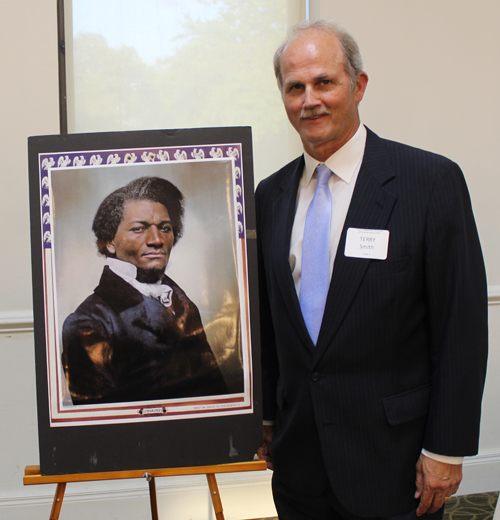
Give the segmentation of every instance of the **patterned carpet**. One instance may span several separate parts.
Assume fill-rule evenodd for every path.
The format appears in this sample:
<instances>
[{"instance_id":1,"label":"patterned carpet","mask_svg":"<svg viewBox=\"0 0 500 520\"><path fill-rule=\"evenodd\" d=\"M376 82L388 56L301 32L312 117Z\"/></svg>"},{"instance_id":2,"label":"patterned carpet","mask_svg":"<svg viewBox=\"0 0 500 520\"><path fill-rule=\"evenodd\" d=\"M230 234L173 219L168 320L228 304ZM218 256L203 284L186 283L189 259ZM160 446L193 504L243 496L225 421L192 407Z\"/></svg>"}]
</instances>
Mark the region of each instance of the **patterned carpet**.
<instances>
[{"instance_id":1,"label":"patterned carpet","mask_svg":"<svg viewBox=\"0 0 500 520\"><path fill-rule=\"evenodd\" d=\"M475 494L453 497L446 506L444 516L444 520L492 520L495 512L495 508L499 497L499 492ZM278 520L276 517L264 519L254 519L257 520Z\"/></svg>"},{"instance_id":2,"label":"patterned carpet","mask_svg":"<svg viewBox=\"0 0 500 520\"><path fill-rule=\"evenodd\" d=\"M492 520L495 510L496 505L498 500L499 492L475 494L454 497L450 500L445 509L444 520Z\"/></svg>"}]
</instances>

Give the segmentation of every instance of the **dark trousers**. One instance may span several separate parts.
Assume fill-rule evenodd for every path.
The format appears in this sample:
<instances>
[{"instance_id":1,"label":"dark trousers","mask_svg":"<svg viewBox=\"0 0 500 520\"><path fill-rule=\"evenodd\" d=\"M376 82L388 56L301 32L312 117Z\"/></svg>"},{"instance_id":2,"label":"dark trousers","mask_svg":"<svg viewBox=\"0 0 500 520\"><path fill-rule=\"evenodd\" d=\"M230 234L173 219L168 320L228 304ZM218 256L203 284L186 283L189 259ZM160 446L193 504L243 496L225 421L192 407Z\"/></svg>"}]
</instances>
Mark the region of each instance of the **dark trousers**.
<instances>
[{"instance_id":1,"label":"dark trousers","mask_svg":"<svg viewBox=\"0 0 500 520\"><path fill-rule=\"evenodd\" d=\"M417 517L415 509L406 513L385 518L364 518L358 517L350 513L342 506L329 486L318 496L304 495L283 485L277 479L273 478L272 484L274 501L277 509L280 520L418 520L443 520L444 507L435 513Z\"/></svg>"}]
</instances>

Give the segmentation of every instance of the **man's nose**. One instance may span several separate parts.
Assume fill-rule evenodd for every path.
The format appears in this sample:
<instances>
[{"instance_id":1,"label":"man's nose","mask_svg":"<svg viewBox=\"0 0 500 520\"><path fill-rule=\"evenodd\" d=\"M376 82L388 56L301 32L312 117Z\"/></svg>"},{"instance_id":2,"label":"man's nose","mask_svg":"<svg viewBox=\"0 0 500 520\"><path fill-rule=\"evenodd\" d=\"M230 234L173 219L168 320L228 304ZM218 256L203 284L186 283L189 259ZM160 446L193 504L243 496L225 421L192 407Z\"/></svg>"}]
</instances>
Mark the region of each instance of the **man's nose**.
<instances>
[{"instance_id":1,"label":"man's nose","mask_svg":"<svg viewBox=\"0 0 500 520\"><path fill-rule=\"evenodd\" d=\"M304 94L304 108L311 108L316 106L319 104L319 100L317 94L313 88L309 86L308 85L305 89Z\"/></svg>"},{"instance_id":2,"label":"man's nose","mask_svg":"<svg viewBox=\"0 0 500 520\"><path fill-rule=\"evenodd\" d=\"M163 238L157 226L153 224L149 226L147 234L147 241L148 245L154 245L159 246L163 245Z\"/></svg>"}]
</instances>

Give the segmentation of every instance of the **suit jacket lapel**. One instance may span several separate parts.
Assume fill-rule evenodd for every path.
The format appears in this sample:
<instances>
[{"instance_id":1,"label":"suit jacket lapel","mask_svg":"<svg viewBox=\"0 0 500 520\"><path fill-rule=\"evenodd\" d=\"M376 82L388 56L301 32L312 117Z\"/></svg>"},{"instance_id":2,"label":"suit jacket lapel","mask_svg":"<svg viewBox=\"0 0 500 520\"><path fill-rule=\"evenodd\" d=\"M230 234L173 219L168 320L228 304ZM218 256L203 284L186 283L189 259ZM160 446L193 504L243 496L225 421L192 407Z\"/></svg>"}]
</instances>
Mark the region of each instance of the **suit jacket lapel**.
<instances>
[{"instance_id":1,"label":"suit jacket lapel","mask_svg":"<svg viewBox=\"0 0 500 520\"><path fill-rule=\"evenodd\" d=\"M345 257L344 252L347 231L350 227L368 229L385 229L397 197L385 187L389 181L394 178L394 173L386 154L382 140L369 130L363 161L341 236L334 265L332 279L327 299L323 321L315 351L315 361L319 360L327 347L331 343L351 304L356 294L371 260Z\"/></svg>"},{"instance_id":2,"label":"suit jacket lapel","mask_svg":"<svg viewBox=\"0 0 500 520\"><path fill-rule=\"evenodd\" d=\"M295 325L298 333L303 341L312 348L313 346L303 319L289 263L289 254L291 235L295 212L298 187L304 167L304 160L302 155L292 166L280 186L282 193L274 203L272 224L274 229L272 235L277 240L273 248L274 254L273 262L276 278L288 311L292 317L292 321Z\"/></svg>"},{"instance_id":3,"label":"suit jacket lapel","mask_svg":"<svg viewBox=\"0 0 500 520\"><path fill-rule=\"evenodd\" d=\"M129 308L141 304L144 300L143 295L136 289L115 273L106 265L103 270L99 284L94 290L95 294L110 306L117 315Z\"/></svg>"}]
</instances>

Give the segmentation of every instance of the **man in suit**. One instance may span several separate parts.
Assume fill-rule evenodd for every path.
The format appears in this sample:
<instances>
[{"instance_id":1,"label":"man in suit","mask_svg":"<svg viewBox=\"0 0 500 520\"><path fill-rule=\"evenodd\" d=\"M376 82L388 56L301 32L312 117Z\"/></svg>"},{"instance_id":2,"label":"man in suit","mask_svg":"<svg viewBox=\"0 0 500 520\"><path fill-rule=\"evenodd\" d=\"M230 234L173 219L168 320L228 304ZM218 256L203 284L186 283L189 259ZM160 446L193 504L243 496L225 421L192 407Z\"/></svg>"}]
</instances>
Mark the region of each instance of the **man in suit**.
<instances>
[{"instance_id":1,"label":"man in suit","mask_svg":"<svg viewBox=\"0 0 500 520\"><path fill-rule=\"evenodd\" d=\"M134 401L146 401L223 394L227 393L226 384L206 337L198 308L175 282L165 274L172 248L182 235L183 227L184 198L179 189L167 180L155 177L144 177L135 180L110 194L100 205L93 222L93 230L96 236L98 251L108 259L97 288L65 321L63 327L63 364L73 404L93 404Z\"/></svg>"},{"instance_id":2,"label":"man in suit","mask_svg":"<svg viewBox=\"0 0 500 520\"><path fill-rule=\"evenodd\" d=\"M487 352L487 301L484 265L467 189L459 166L443 157L380 138L360 124L358 109L368 83L356 42L344 31L324 20L300 25L275 54L275 70L288 118L301 137L305 154L260 183L256 193L263 373L264 442L258 453L274 468L273 492L280 519L326 519L443 517L443 505L460 486L462 457L477 453L480 411Z\"/></svg>"}]
</instances>

